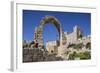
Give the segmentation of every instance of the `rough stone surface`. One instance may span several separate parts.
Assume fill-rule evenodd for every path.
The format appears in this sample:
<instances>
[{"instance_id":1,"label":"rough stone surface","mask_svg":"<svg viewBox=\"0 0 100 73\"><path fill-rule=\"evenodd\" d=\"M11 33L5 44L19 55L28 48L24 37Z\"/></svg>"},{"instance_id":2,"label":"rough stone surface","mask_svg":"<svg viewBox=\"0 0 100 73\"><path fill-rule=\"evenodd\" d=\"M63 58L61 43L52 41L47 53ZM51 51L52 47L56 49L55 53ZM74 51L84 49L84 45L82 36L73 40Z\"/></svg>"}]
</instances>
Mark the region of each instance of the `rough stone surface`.
<instances>
[{"instance_id":1,"label":"rough stone surface","mask_svg":"<svg viewBox=\"0 0 100 73\"><path fill-rule=\"evenodd\" d=\"M23 49L23 62L33 62L46 61L57 61L64 60L60 57L55 57L57 56L53 54L49 54L49 53L45 51L45 53L43 50L37 49Z\"/></svg>"}]
</instances>

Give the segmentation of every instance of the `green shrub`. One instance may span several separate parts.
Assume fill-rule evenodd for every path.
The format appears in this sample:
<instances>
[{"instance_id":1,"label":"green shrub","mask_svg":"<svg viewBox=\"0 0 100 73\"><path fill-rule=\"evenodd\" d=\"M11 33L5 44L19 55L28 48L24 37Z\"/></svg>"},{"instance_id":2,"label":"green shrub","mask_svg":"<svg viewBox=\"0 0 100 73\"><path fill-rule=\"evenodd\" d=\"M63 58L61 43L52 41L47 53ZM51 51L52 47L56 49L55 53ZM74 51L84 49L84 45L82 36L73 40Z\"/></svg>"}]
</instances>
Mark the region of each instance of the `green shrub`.
<instances>
[{"instance_id":1,"label":"green shrub","mask_svg":"<svg viewBox=\"0 0 100 73\"><path fill-rule=\"evenodd\" d=\"M79 43L81 44L71 44L66 48L70 48L71 47L75 49L82 49L83 45L84 47L83 43Z\"/></svg>"},{"instance_id":2,"label":"green shrub","mask_svg":"<svg viewBox=\"0 0 100 73\"><path fill-rule=\"evenodd\" d=\"M69 55L69 60L75 60L76 57L77 59L77 57L81 59L82 60L91 59L91 53L89 52L83 52L79 53L73 52L74 53Z\"/></svg>"}]
</instances>

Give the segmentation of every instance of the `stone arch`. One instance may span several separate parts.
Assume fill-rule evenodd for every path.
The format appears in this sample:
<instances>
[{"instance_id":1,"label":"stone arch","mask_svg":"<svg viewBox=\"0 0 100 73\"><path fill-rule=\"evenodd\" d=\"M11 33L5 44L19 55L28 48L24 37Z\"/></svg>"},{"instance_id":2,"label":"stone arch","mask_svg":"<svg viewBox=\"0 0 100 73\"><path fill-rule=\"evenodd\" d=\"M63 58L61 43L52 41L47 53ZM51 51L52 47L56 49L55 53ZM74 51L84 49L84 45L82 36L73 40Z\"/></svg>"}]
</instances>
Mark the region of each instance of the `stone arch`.
<instances>
[{"instance_id":1,"label":"stone arch","mask_svg":"<svg viewBox=\"0 0 100 73\"><path fill-rule=\"evenodd\" d=\"M61 27L61 23L53 16L45 16L40 22L40 26L44 27L47 23L51 23L57 28L59 35L60 33Z\"/></svg>"},{"instance_id":2,"label":"stone arch","mask_svg":"<svg viewBox=\"0 0 100 73\"><path fill-rule=\"evenodd\" d=\"M42 18L42 21L41 19L38 29L37 27L35 31L36 35L35 33L36 37L35 35L35 40L39 45L41 48L44 44L43 43L43 28L47 23L51 23L55 26L58 31L59 35L59 41L61 46L62 42L62 32L61 23L53 16L46 16Z\"/></svg>"}]
</instances>

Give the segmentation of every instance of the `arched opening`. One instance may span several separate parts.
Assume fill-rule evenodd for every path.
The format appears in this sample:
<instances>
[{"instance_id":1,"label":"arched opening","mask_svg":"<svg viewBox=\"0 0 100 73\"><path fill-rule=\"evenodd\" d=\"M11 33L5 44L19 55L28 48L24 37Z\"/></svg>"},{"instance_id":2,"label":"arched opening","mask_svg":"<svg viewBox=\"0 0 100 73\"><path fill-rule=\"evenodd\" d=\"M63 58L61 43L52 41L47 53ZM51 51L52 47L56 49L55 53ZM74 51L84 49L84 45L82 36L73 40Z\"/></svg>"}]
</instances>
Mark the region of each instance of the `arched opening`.
<instances>
[{"instance_id":1,"label":"arched opening","mask_svg":"<svg viewBox=\"0 0 100 73\"><path fill-rule=\"evenodd\" d=\"M43 41L45 46L47 45L45 44L51 41L56 41L57 42L58 41L59 43L59 39L60 39L58 31L55 26L50 23L48 23L44 26L43 31L43 39L44 37Z\"/></svg>"},{"instance_id":2,"label":"arched opening","mask_svg":"<svg viewBox=\"0 0 100 73\"><path fill-rule=\"evenodd\" d=\"M43 30L44 32L43 28L46 26L44 25L50 24L54 25L56 28L58 32L59 37L59 41L60 45L61 43L62 38L61 40L62 37L62 30L60 22L53 16L46 16L43 18L42 19L40 22L40 24L37 30L35 31L37 31L36 35L37 35L36 39L38 44L39 44L39 48L40 47L44 46L43 37Z\"/></svg>"},{"instance_id":3,"label":"arched opening","mask_svg":"<svg viewBox=\"0 0 100 73\"><path fill-rule=\"evenodd\" d=\"M51 54L52 53L55 51L51 50Z\"/></svg>"}]
</instances>

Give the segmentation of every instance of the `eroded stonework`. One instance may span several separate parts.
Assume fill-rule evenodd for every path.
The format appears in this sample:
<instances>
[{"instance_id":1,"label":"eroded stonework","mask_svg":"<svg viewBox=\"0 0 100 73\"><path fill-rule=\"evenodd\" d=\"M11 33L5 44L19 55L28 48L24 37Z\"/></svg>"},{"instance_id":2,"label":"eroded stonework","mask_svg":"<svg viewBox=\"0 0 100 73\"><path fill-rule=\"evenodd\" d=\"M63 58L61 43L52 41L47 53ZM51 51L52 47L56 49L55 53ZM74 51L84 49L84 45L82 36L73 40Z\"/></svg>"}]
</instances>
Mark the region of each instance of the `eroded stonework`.
<instances>
[{"instance_id":1,"label":"eroded stonework","mask_svg":"<svg viewBox=\"0 0 100 73\"><path fill-rule=\"evenodd\" d=\"M38 43L38 47L41 48L42 48L44 44L43 43L43 29L47 23L51 23L57 28L59 35L59 44L60 42L59 46L63 44L63 41L61 40L66 40L62 38L64 37L63 32L61 26L61 24L55 17L51 16L44 16L46 17L42 18L41 22L40 20L40 24L37 28L36 26L34 39L35 43Z\"/></svg>"}]
</instances>

